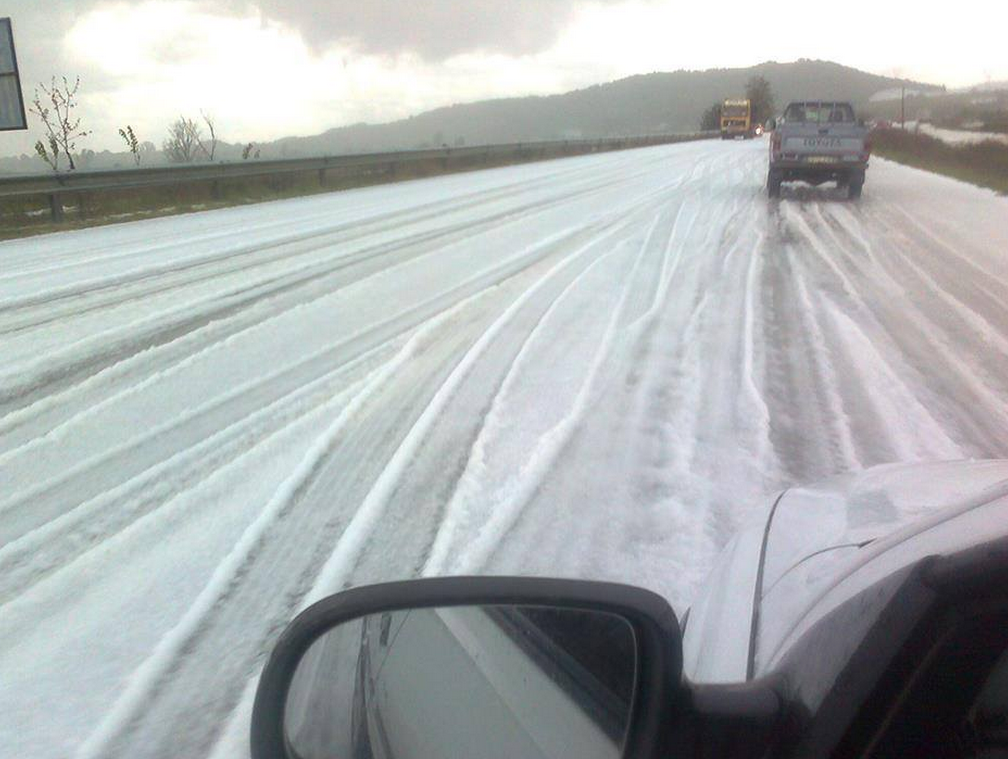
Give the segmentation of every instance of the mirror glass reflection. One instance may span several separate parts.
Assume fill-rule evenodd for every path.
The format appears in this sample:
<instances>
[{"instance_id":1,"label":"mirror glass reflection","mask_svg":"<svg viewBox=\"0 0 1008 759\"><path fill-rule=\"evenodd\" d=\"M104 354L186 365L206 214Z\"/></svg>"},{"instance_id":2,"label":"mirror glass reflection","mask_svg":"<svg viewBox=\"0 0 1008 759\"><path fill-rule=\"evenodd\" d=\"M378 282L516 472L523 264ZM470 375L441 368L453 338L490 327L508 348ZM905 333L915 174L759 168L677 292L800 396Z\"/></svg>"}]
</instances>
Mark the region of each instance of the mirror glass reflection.
<instances>
[{"instance_id":1,"label":"mirror glass reflection","mask_svg":"<svg viewBox=\"0 0 1008 759\"><path fill-rule=\"evenodd\" d=\"M468 606L462 607L404 610L373 615L332 629L313 642L295 672L285 707L285 732L292 755L301 759L538 759L620 759L630 717L637 674L637 646L632 626L620 616L595 611L534 606Z\"/></svg>"}]
</instances>

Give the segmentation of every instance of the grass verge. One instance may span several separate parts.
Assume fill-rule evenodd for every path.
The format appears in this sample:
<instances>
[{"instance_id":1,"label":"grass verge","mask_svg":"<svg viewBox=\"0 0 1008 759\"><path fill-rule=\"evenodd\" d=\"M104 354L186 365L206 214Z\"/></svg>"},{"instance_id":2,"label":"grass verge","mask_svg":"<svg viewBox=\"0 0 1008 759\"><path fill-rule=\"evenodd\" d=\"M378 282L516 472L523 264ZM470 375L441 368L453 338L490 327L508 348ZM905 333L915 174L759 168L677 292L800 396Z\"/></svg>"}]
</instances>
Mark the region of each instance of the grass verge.
<instances>
[{"instance_id":1,"label":"grass verge","mask_svg":"<svg viewBox=\"0 0 1008 759\"><path fill-rule=\"evenodd\" d=\"M992 189L1002 194L1008 194L1008 144L992 140L976 143L953 145L927 135L896 129L883 129L872 132L873 153L887 159L948 176L980 186Z\"/></svg>"}]
</instances>

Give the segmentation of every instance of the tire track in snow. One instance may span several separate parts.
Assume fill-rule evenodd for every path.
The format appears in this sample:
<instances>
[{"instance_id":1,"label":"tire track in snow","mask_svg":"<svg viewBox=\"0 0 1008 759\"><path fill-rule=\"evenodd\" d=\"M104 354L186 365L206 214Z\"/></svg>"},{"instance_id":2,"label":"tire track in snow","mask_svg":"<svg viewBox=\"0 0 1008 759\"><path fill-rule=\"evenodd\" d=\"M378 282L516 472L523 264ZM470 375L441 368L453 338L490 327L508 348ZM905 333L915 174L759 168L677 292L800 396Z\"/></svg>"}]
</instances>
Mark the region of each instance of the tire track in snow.
<instances>
[{"instance_id":1,"label":"tire track in snow","mask_svg":"<svg viewBox=\"0 0 1008 759\"><path fill-rule=\"evenodd\" d=\"M996 285L1001 291L1000 297L992 292L991 295L999 298L1001 302L1005 302L1005 293L1008 293L1008 279L1004 278L1003 272L994 272L982 266L962 253L960 247L949 242L942 235L927 227L914 215L896 203L890 202L883 206L901 217L904 222L900 229L905 233L915 233L918 239L926 241L930 244L920 245L924 249L933 246L941 247L945 255L954 260L959 271L973 274L968 279L980 286Z\"/></svg>"},{"instance_id":2,"label":"tire track in snow","mask_svg":"<svg viewBox=\"0 0 1008 759\"><path fill-rule=\"evenodd\" d=\"M444 573L459 526L468 526L470 515L469 501L474 493L482 493L482 486L474 472L483 470L486 462L485 439L499 420L501 399L512 387L530 344L539 336L544 324L555 311L558 305L564 298L590 271L593 267L619 249L615 249L597 257L566 284L539 317L523 340L502 381L495 393L489 409L480 424L476 438L469 450L464 468L457 481L452 495L439 519L439 527L428 551L421 573L422 577ZM616 228L609 233L593 240L578 252L579 257L623 229L626 225Z\"/></svg>"},{"instance_id":3,"label":"tire track in snow","mask_svg":"<svg viewBox=\"0 0 1008 759\"><path fill-rule=\"evenodd\" d=\"M291 508L316 474L346 424L383 385L417 353L424 341L445 322L465 306L463 301L429 322L410 339L393 359L378 370L361 391L339 414L330 426L316 439L298 467L280 487L214 572L209 582L183 617L160 641L146 661L133 673L121 694L101 722L75 752L77 759L96 759L107 756L119 734L127 729L159 683L168 673L174 660L182 654L190 640L197 634L206 617L212 614L235 583L272 526Z\"/></svg>"},{"instance_id":4,"label":"tire track in snow","mask_svg":"<svg viewBox=\"0 0 1008 759\"><path fill-rule=\"evenodd\" d=\"M696 400L706 393L703 318L715 303L709 276L718 277L722 260L719 235L734 193L710 189L686 196L696 204L686 223L670 234L676 261L665 271L676 277L675 298L668 298L657 311L653 325L645 321L633 325L615 347L603 392L583 430L570 441L571 453L559 460L532 501L532 507L493 556L493 571L529 573L547 572L637 582L667 594L681 610L689 601L683 587L694 587L702 579L704 557L710 558L719 546L704 526L711 496L698 488L693 460L699 430L703 429ZM675 559L685 553L695 560L687 566ZM632 575L619 567L628 560L636 567ZM606 515L601 521L595 518L595 510ZM621 471L621 461L630 462L627 470Z\"/></svg>"},{"instance_id":5,"label":"tire track in snow","mask_svg":"<svg viewBox=\"0 0 1008 759\"><path fill-rule=\"evenodd\" d=\"M540 186L552 183L565 175L589 172L590 168L578 167L503 185L490 190L483 189L451 196L445 199L408 206L389 212L387 199L371 199L341 210L345 219L327 224L323 228L314 227L311 233L320 236L372 226L386 231L390 222L395 223L393 227L412 223L418 219L437 217L445 209L456 210L464 205L472 206L523 193ZM39 268L23 268L15 255L7 258L10 268L7 272L0 272L0 283L34 275L66 272L68 260L72 266L83 268L146 255L164 256L179 247L177 230L171 227L169 232L158 235L145 234L140 247L128 246L124 252L104 244L54 253L52 260L36 251L26 261L31 264L45 263ZM291 218L285 215L281 221L259 222L256 226L258 233L275 230L279 233L270 239L278 245L305 237L304 226L320 221L329 221L332 214L330 210L321 210ZM198 235L191 234L186 237L186 247L228 240L246 227L218 224ZM282 202L258 204L260 208L277 208ZM188 216L187 221L196 217Z\"/></svg>"},{"instance_id":6,"label":"tire track in snow","mask_svg":"<svg viewBox=\"0 0 1008 759\"><path fill-rule=\"evenodd\" d=\"M390 474L380 474L378 482L372 487L368 498L351 519L350 523L343 528L344 537L340 538L339 544L344 548L339 548L330 556L329 569L323 571L331 573L335 562L340 562L339 556L346 556L345 549L347 540L354 540L360 538L363 534L360 527L362 517L358 516L362 509L364 514L376 503L381 503L384 496L391 492L383 488L390 488L394 489L395 479L393 475L398 468L394 465L388 465L381 470ZM103 746L111 740L119 748L114 748L114 752L119 752L125 744L134 742L132 737L137 729L135 725L137 719L141 718L139 712L140 705L146 698L134 697L132 701L134 705L134 717L128 718L125 723L121 712L118 717L110 718L119 726L111 732L117 734L123 738L110 737L111 733L106 733L100 742ZM204 611L199 625L190 624L188 628L193 636L203 636L203 630L212 618L222 616L229 605L234 605L230 597L226 600L220 599L211 607L202 607ZM407 441L400 445L399 450L404 452L398 455L397 461L408 460L407 449L415 450L412 446L416 445L418 440L422 442L422 436L419 429L426 426L432 419L436 418L435 408L428 404L428 409L432 409L427 415L426 420L422 419L414 425L413 429L418 429ZM454 379L449 382L450 387L446 389L443 383L435 393L435 400L430 402L434 407L445 401L457 386L468 369L464 367L460 368L457 365L453 372ZM215 735L191 734L187 739L191 745L198 744L201 751L215 740ZM301 574L301 582L309 582L312 577L318 577L319 569L314 567L313 558ZM148 676L143 679L148 684L146 692L152 697L160 698L163 688L159 687L158 691L152 691L153 681ZM567 232L553 236L553 242L561 242L568 241L571 235ZM287 595L295 605L303 598L303 593L297 593L292 597L289 589ZM263 654L262 649L255 651L253 659L247 663L247 667L254 667L254 661ZM452 312L459 313L466 303L474 302L470 299L453 307ZM469 367L477 358L473 353L466 363ZM171 668L167 664L163 664L158 668L167 674L165 667ZM223 695L215 701L214 708L219 707ZM180 655L184 652L176 646L172 649ZM425 349L417 354L427 356L427 350ZM478 350L483 350L486 346L485 341ZM201 713L198 718L205 719L205 715ZM474 298L483 296L481 292ZM241 695L235 692L236 699ZM294 609L290 609L287 614L292 613ZM547 243L540 243L537 248ZM319 582L316 578L316 587ZM208 740L209 744L203 746ZM143 719L148 719L144 714ZM181 718L181 714L176 715Z\"/></svg>"},{"instance_id":7,"label":"tire track in snow","mask_svg":"<svg viewBox=\"0 0 1008 759\"><path fill-rule=\"evenodd\" d=\"M925 253L920 246L912 247L900 230L884 217L876 217L877 222L889 231L892 244L887 268L890 278L894 282L907 272L896 267L904 267L936 298L942 301L944 308L927 311L934 316L957 319L965 329L948 329L958 338L965 336L974 340L970 356L981 355L993 348L996 355L1008 355L1008 310L1005 306L1008 290L1000 297L992 297L988 289L972 286L975 282L948 268L946 261L939 266L938 257ZM933 268L927 268L927 263L931 263ZM981 365L975 369L985 368Z\"/></svg>"},{"instance_id":8,"label":"tire track in snow","mask_svg":"<svg viewBox=\"0 0 1008 759\"><path fill-rule=\"evenodd\" d=\"M110 489L105 490L12 539L5 524L4 540L0 544L0 606L85 554L102 546L113 536L169 504L175 498L199 486L215 473L314 413L336 394L344 392L334 386L336 380L353 371L357 363L366 364L389 344L383 344L369 352L296 389L272 403L260 406L252 413L206 437ZM38 514L32 508L31 519L38 521Z\"/></svg>"},{"instance_id":9,"label":"tire track in snow","mask_svg":"<svg viewBox=\"0 0 1008 759\"><path fill-rule=\"evenodd\" d=\"M307 605L343 587L355 562L381 517L408 463L414 459L437 419L443 412L448 402L479 359L502 331L550 279L614 232L608 231L564 258L509 306L479 338L456 366L397 449L344 532L332 555L320 573L315 586L305 601ZM567 286L554 303L558 302L571 285ZM617 232L627 225L615 227ZM576 282L581 274L571 281Z\"/></svg>"},{"instance_id":10,"label":"tire track in snow","mask_svg":"<svg viewBox=\"0 0 1008 759\"><path fill-rule=\"evenodd\" d=\"M962 451L930 413L920 400L880 354L878 348L849 315L831 298L825 298L821 308L832 322L835 330L848 353L859 357L858 372L866 376L864 385L874 390L867 395L878 419L883 422L883 428L900 434L889 434L899 461L942 460L954 460L963 458Z\"/></svg>"},{"instance_id":11,"label":"tire track in snow","mask_svg":"<svg viewBox=\"0 0 1008 759\"><path fill-rule=\"evenodd\" d=\"M32 503L36 519L47 515L38 509L43 497L56 504L72 502L89 488L96 494L104 485L91 473L104 472L108 478L121 479L132 470L140 470L164 455L161 445L166 431L182 427L188 437L202 440L208 410L236 406L240 409L254 392L269 398L285 387L295 387L312 380L329 369L332 358L348 351L351 360L370 349L391 339L433 317L444 309L517 274L535 264L557 244L578 231L576 225L552 235L489 270L482 272L451 289L426 300L389 319L287 366L274 373L265 375L241 387L232 390L181 418L173 420L96 457L71 468L58 478L9 496L0 506L0 516L21 504ZM138 445L147 441L156 448L147 459L138 456ZM254 405L262 403L262 397L251 397ZM118 462L115 467L109 465L114 460Z\"/></svg>"},{"instance_id":12,"label":"tire track in snow","mask_svg":"<svg viewBox=\"0 0 1008 759\"><path fill-rule=\"evenodd\" d=\"M828 463L830 473L863 468L863 463L854 440L849 418L840 389L841 384L835 362L819 323L816 307L809 293L805 278L798 270L798 257L789 245L786 251L793 282L794 292L800 305L798 311L810 349L811 357L815 364L821 397L826 409L822 416L823 424L812 429L832 428L829 437L835 456ZM799 479L806 479L814 474L809 472ZM794 395L800 399L800 392Z\"/></svg>"},{"instance_id":13,"label":"tire track in snow","mask_svg":"<svg viewBox=\"0 0 1008 759\"><path fill-rule=\"evenodd\" d=\"M93 338L89 342L102 345L104 350L116 360L111 366L117 366L140 353L143 365L149 367L151 363L148 351L163 344L166 337L168 345L190 335L185 330L195 326L193 333L213 329L209 344L199 347L199 353L228 338L281 317L292 309L303 307L370 278L384 273L413 259L438 252L439 248L412 250L420 239L410 238L380 245L376 253L368 253L358 260L348 261L343 259L322 269L312 268L307 274L283 275L277 287L268 282L258 285L268 289L246 296L247 286L236 292L241 296L235 304L228 301L235 293L217 294L205 302L213 304L210 311L193 319L191 313L195 304L187 303L174 309L173 313L183 314L182 329L172 325L170 315L164 312L150 317L144 322L154 325L154 335L137 335L138 325L133 323L126 330L138 350L122 359L123 349L107 345L115 339L103 334ZM366 270L330 286L323 285L325 275L339 273L350 266L374 261L400 249L411 254L405 258L394 260L374 270ZM229 317L242 318L244 309L283 294L288 296L287 304L267 311L264 315L242 320L233 325L224 323ZM56 403L51 387L39 387L42 383L38 378L24 377L25 367L20 365L13 373L21 387L31 388L37 394L45 391L50 393L45 399L50 406ZM26 416L37 411L36 404L31 404L25 414L11 413L0 421L0 431L17 425ZM453 231L470 233L485 226L493 228L494 224L481 220L475 224L470 223ZM550 209L540 204L529 204L524 210L535 216ZM509 224L519 224L529 216L510 217L506 214L492 222L505 221ZM38 361L46 366L45 371L52 372L48 367L53 361L51 354ZM83 353L89 362L94 358L86 351L75 350L71 353ZM301 291L307 284L313 288L311 294ZM64 369L54 374L66 374Z\"/></svg>"},{"instance_id":14,"label":"tire track in snow","mask_svg":"<svg viewBox=\"0 0 1008 759\"><path fill-rule=\"evenodd\" d=\"M289 291L295 296L298 287L315 284L320 277L385 258L388 254L403 251L406 259L394 259L389 266L365 272L363 278L352 278L331 291L319 293L315 299L326 296L339 289L438 250L416 249L417 244L430 244L444 237L466 240L477 230L500 228L504 224L517 224L562 205L612 186L616 180L578 192L569 193L547 203L535 202L484 219L377 245L369 249L322 264L310 263L301 271L280 274L254 286L252 293L246 284L228 293L214 295L205 299L201 309L195 303L189 303L146 317L142 325L134 324L95 335L61 350L58 355L51 354L13 368L0 377L0 407L25 408L33 399L52 394L55 389L94 374L131 356L175 340L195 330L236 314L261 301ZM214 272L209 272L207 279L219 276Z\"/></svg>"},{"instance_id":15,"label":"tire track in snow","mask_svg":"<svg viewBox=\"0 0 1008 759\"><path fill-rule=\"evenodd\" d=\"M182 316L173 323L164 312L146 319L151 325L150 333L139 332L135 323L122 332L126 336L118 341L115 333L95 336L72 348L63 350L68 355L61 360L51 354L38 361L34 377L30 366L22 365L5 380L0 374L0 408L16 403L21 409L30 408L32 399L52 400L55 389L92 376L133 356L176 340L222 319L234 316L250 306L284 292L295 298L297 287L314 284L318 277L379 258L389 251L409 251L420 239L392 241L379 246L376 252L359 254L360 260L346 261L341 259L320 269L309 270L307 274L283 275L270 290L271 281L257 286L265 292L247 293L245 286L229 296L217 296L207 301L211 306L207 312L192 316L193 304L176 307L172 313ZM551 209L592 195L641 175L642 171L630 173L623 171L601 181L586 182L583 188L557 195L548 203L536 202L527 204L516 211L505 212L489 220L483 219L461 225L450 233L470 237L474 229L500 229L502 224L518 224ZM429 243L438 239L437 232L421 241ZM390 268L365 273L365 278ZM412 251L424 255L433 251ZM392 266L401 265L404 261L395 261ZM330 293L320 293L319 298Z\"/></svg>"},{"instance_id":16,"label":"tire track in snow","mask_svg":"<svg viewBox=\"0 0 1008 759\"><path fill-rule=\"evenodd\" d=\"M860 466L861 459L842 391L837 360L818 322L816 304L821 297L814 277L809 277L803 265L806 256L800 246L801 239L792 236L778 209L773 209L769 242L779 251L770 257L763 289L766 318L762 327L767 353L767 386L774 389L772 436L788 482L804 482Z\"/></svg>"},{"instance_id":17,"label":"tire track in snow","mask_svg":"<svg viewBox=\"0 0 1008 759\"><path fill-rule=\"evenodd\" d=\"M765 238L765 223L759 218L763 202L755 187L751 191L728 193L718 217L723 231L717 240L705 244L706 255L702 272L712 296L700 318L700 349L695 369L702 389L695 397L698 410L691 430L693 437L688 470L698 485L692 505L702 516L709 546L721 546L747 517L737 502L741 488L760 494L774 488L781 482L781 465L772 441L769 411L761 388L765 382L762 362L757 366L756 325L758 317L754 290L761 263L760 246Z\"/></svg>"},{"instance_id":18,"label":"tire track in snow","mask_svg":"<svg viewBox=\"0 0 1008 759\"><path fill-rule=\"evenodd\" d=\"M406 513L393 513L389 517L396 525L385 535L394 535L396 540L402 541L405 553L400 553L397 558L408 563L415 551L420 555L411 573L421 573L440 529L432 530L427 539L428 526L413 513L417 509L427 509L430 513L428 523L440 525L444 520L444 502L448 501L465 466L463 456L457 465L453 464L441 475L418 482L407 481L403 485L416 495ZM470 392L460 399L454 414L465 417L474 416L482 421L470 432L468 425L464 431L455 429L450 440L445 438L443 430L431 430L427 440L447 458L454 460L456 456L455 449L469 451L479 436L494 396L484 401L481 393L477 396ZM493 353L507 355L508 366L501 369L483 368L480 373L481 386L499 388L527 336L514 346L516 336L514 328L508 328L511 334L503 336ZM664 185L657 192L633 201L621 208L608 209L603 219L596 220L595 227L603 228L611 222L616 222L635 212L637 206L669 190ZM540 314L530 319L529 308L523 309L520 320L518 313L512 315L512 320L524 322L521 330L532 330L541 321L542 313L560 295L553 295L545 304L539 299L529 306ZM353 577L372 582L382 577L382 568L373 561L365 561L354 566ZM583 246L582 253L598 245L626 226L625 222L610 231L596 234ZM357 553L369 556L372 546L368 544ZM445 466L448 462L443 458L435 458L437 466ZM402 501L409 495L396 493L396 501ZM545 280L556 281L556 275L549 275ZM415 530L416 534L407 534L410 527ZM565 276L575 276L566 271Z\"/></svg>"},{"instance_id":19,"label":"tire track in snow","mask_svg":"<svg viewBox=\"0 0 1008 759\"><path fill-rule=\"evenodd\" d=\"M528 501L540 486L543 477L563 451L583 419L605 359L611 350L636 271L643 259L646 248L642 245L606 328L598 349L570 409L565 416L539 439L514 483L507 483L511 492L490 494L481 486L477 486L481 499L493 502L493 508L486 522L451 566L452 574L462 574L474 572L487 562L496 546L512 528ZM557 304L564 300L561 295L539 322L513 363L490 410L484 430L495 431L503 422L502 400L518 380L528 348L538 336ZM479 462L483 459L482 447L485 437L482 433L476 444L479 448L470 454L470 461ZM478 478L467 468L460 481L460 488L472 477ZM449 511L469 511L466 507L449 504ZM603 255L592 266L604 259ZM429 569L436 569L435 563Z\"/></svg>"},{"instance_id":20,"label":"tire track in snow","mask_svg":"<svg viewBox=\"0 0 1008 759\"><path fill-rule=\"evenodd\" d=\"M340 247L374 235L389 236L429 221L439 222L500 201L497 195L417 215L395 225L362 230L354 222L348 225L350 233L341 226L329 231L307 233L266 243L243 244L195 262L185 262L142 270L132 279L126 276L81 292L68 292L49 297L45 293L0 301L0 335L46 324L134 301L142 301L159 294L193 286L199 283L250 271L280 262L331 252L322 262L312 260L287 270L282 277L270 278L284 281L298 273L315 276L371 260L401 249L412 249L418 244L471 237L473 233L505 221L514 222L523 215L535 216L547 210L619 183L625 177L616 177L605 182L591 181L584 188L502 209L478 218L421 230L346 253ZM108 293L107 299L62 310L54 308L54 301L81 299L93 291ZM31 308L44 309L44 315L31 322L31 316L11 322L11 315ZM249 285L243 284L234 291L225 293L225 297L246 291ZM196 270L191 276L171 278L173 274L186 273ZM145 288L130 288L130 284L146 284ZM504 199L520 193L506 193ZM221 294L216 294L207 300L216 300Z\"/></svg>"},{"instance_id":21,"label":"tire track in snow","mask_svg":"<svg viewBox=\"0 0 1008 759\"><path fill-rule=\"evenodd\" d=\"M490 220L482 219L474 223L470 222L452 231L458 233L465 232L467 237L459 239L469 239L474 231L485 228L499 232L505 225L526 223L531 218L578 197L600 191L601 187L596 183L584 193L564 196L557 204L530 203L516 211L514 209ZM382 244L380 252L388 252L388 250L408 249L416 245L419 239L411 238L406 241L398 240ZM341 287L356 284L368 277L387 272L393 266L387 266L374 271L364 272L364 276L342 283ZM293 284L315 283L319 276L328 272L328 270L312 270L309 276L300 276ZM36 378L23 379L24 366L18 368L16 374L21 385L28 386L36 386L40 381ZM335 288L317 293L306 302L303 295L301 301L295 301L296 305L301 306L310 301L331 294ZM138 341L141 349L148 349L152 343L151 339L145 337ZM165 314L159 314L147 320L156 325L165 320ZM175 311L188 315L193 308L193 304L186 304ZM91 342L109 343L111 338L104 334L98 338L94 338ZM222 313L217 310L201 321L212 319L218 321ZM132 331L135 343L136 325L131 325L128 331ZM124 351L117 347L112 353L117 357ZM419 252L426 254L440 251L436 248L432 250L423 250ZM403 260L393 262L395 266L402 265ZM337 266L341 269L346 261L340 261ZM52 363L52 356L47 356L46 363ZM267 292L263 297L273 296L273 292ZM222 299L220 293L215 297L218 302ZM228 315L232 309L228 309L222 315ZM67 373L65 368L58 373ZM375 256L368 255L368 260ZM262 299L258 296L255 300ZM605 186L611 186L611 182Z\"/></svg>"},{"instance_id":22,"label":"tire track in snow","mask_svg":"<svg viewBox=\"0 0 1008 759\"><path fill-rule=\"evenodd\" d=\"M216 308L199 319L202 325L179 336L174 335L175 330L165 336L172 338L162 345L159 341L141 340L141 347L137 352L86 378L80 383L60 393L51 392L38 401L0 418L0 434L17 428L49 408L71 405L67 394L78 388L87 389L95 386L97 376L106 386L113 375L118 376L123 368L134 363L138 364L154 378L167 366L177 369L185 364L187 360L203 354L228 340L281 318L290 312L332 295L340 290L360 283L402 264L403 260L397 260L388 265L327 287L319 276L330 272L313 271L307 276L300 275L291 282L280 287L239 300L236 304L228 304L228 297L216 296ZM247 314L244 310L251 306L259 306L261 301L273 300L280 295L287 295L287 301L260 314ZM151 351L177 347L182 348L169 354L158 363L152 361ZM148 320L157 327L165 320L166 314L159 314ZM109 396L105 400L114 400L134 390L135 386ZM187 304L177 309L179 313L186 314L186 323L193 304ZM313 293L299 291L307 285L313 286ZM187 350L189 342L196 342L191 350ZM340 265L333 271L340 272L344 267ZM425 255L432 251L421 251ZM199 336L203 342L196 341Z\"/></svg>"},{"instance_id":23,"label":"tire track in snow","mask_svg":"<svg viewBox=\"0 0 1008 759\"><path fill-rule=\"evenodd\" d=\"M756 438L754 454L760 460L769 462L769 455L772 450L770 438L770 411L760 386L762 384L757 374L756 357L757 348L755 338L757 317L756 310L756 292L759 275L763 265L765 235L760 231L750 253L744 294L743 349L742 385L758 415L759 429L753 433ZM775 476L773 472L768 472L769 477ZM780 469L778 464L774 469Z\"/></svg>"},{"instance_id":24,"label":"tire track in snow","mask_svg":"<svg viewBox=\"0 0 1008 759\"><path fill-rule=\"evenodd\" d=\"M682 199L656 251L654 263L639 268L640 299L648 303L646 310L625 325L607 363L613 367L601 382L597 397L606 398L594 406L592 413L570 443L567 452L534 498L522 520L526 525L524 531L517 527L512 542L523 543L530 526L543 519L542 512L548 510L564 523L555 523L557 538L536 541L537 552L549 555L554 573L633 582L660 590L662 583L654 579L665 571L663 560L653 560L654 549L668 533L665 502L675 492L668 481L666 463L655 460L655 446L660 446L662 419L667 413L668 396L655 380L669 376L657 367L664 347L659 338L672 330L658 331L659 318L668 306L668 293L697 216L696 211L686 212L687 198ZM522 566L522 571L541 572L530 557L519 557L503 548L492 557L495 570L510 571L509 566ZM623 551L641 558L641 573L631 579L618 569ZM590 502L564 503L564 498L553 494L558 488L592 493ZM584 518L596 508L607 509L610 517L602 521ZM620 473L615 479L607 474L611 471ZM699 205L699 198L688 197Z\"/></svg>"},{"instance_id":25,"label":"tire track in snow","mask_svg":"<svg viewBox=\"0 0 1008 759\"><path fill-rule=\"evenodd\" d=\"M113 277L99 278L48 291L17 297L0 299L0 315L35 306L52 306L54 302L98 292L110 292L113 298L122 297L121 291L128 285L160 279L172 274L210 268L209 278L246 269L269 262L268 252L285 246L304 245L295 249L293 255L351 242L375 233L388 234L427 221L438 221L448 214L453 215L514 197L520 198L536 186L550 186L549 180L540 180L527 185L508 186L495 191L470 193L457 198L429 203L367 218L342 221L303 231L301 224L292 227L292 231L250 244L238 242L220 250L215 248L204 255L161 263L121 273ZM18 278L47 271L27 270L0 276L0 280ZM175 242L145 253L168 253L179 247ZM233 232L210 235L208 241L225 240L234 236ZM203 276L166 285L171 288L190 285ZM132 250L115 257L129 259L137 256L138 251ZM126 298L133 299L146 297L152 293L146 291ZM234 269L221 266L234 260ZM279 253L280 258L290 257L291 253ZM60 271L60 267L55 267L50 271Z\"/></svg>"},{"instance_id":26,"label":"tire track in snow","mask_svg":"<svg viewBox=\"0 0 1008 759\"><path fill-rule=\"evenodd\" d=\"M933 416L926 400L922 400L904 378L914 374L906 358L914 355L914 349L905 343L901 344L895 332L887 327L883 316L875 311L893 298L894 293L886 292L868 301L849 274L842 270L804 215L791 214L789 220L794 222L809 248L840 285L838 293L822 290L820 309L829 320L832 334L849 357L858 357L847 362L855 373L863 377L864 381L850 384L874 388L865 397L871 407L876 409L878 435L888 437L898 461L917 461L928 458L953 459L962 457L962 450L947 434L942 424ZM853 318L855 314L874 331L881 331L886 339L873 341L865 330L869 328ZM879 344L895 340L895 349L887 349L885 356L879 349ZM915 432L928 430L926 444ZM902 416L893 412L885 413L886 408L902 408ZM872 281L867 276L859 281Z\"/></svg>"},{"instance_id":27,"label":"tire track in snow","mask_svg":"<svg viewBox=\"0 0 1008 759\"><path fill-rule=\"evenodd\" d=\"M642 161L630 175L623 166L600 171L598 166L578 166L489 189L483 189L432 202L425 202L390 212L384 210L386 203L377 203L372 207L383 211L362 219L355 214L344 211L348 219L303 231L306 219L278 224L256 224L256 232L281 227L290 230L252 244L238 244L222 251L214 249L206 254L120 273L112 278L99 279L33 295L0 299L0 314L35 304L44 304L87 292L120 289L134 280L145 280L160 277L175 271L217 265L223 262L297 243L310 243L309 251L326 245L325 238L337 236L336 242L345 243L378 233L387 234L427 221L438 221L445 217L514 198L521 200L533 190L548 190L547 203L565 202L576 196L639 176L657 159L652 158ZM111 257L125 259L168 252L180 247L171 235L172 243L162 246L133 248ZM187 248L195 242L212 242L233 237L235 233L248 231L244 226L186 241ZM33 274L62 271L64 267L56 266L49 269L36 270L13 269L9 274L0 274L0 280L21 278ZM563 193L552 192L558 178L575 178L586 175L577 185L567 187ZM74 250L74 264L82 267L89 262L79 260L80 251ZM318 213L308 218L326 220L328 213ZM108 255L97 260L108 264Z\"/></svg>"},{"instance_id":28,"label":"tire track in snow","mask_svg":"<svg viewBox=\"0 0 1008 759\"><path fill-rule=\"evenodd\" d=\"M1003 395L994 392L977 377L985 372L969 369L973 353L963 354L959 338L946 337L939 324L945 308L925 308L906 286L913 281L915 267L908 258L899 260L899 268L893 268L890 245L876 252L873 266L849 250L849 245L827 226L826 231L834 242L839 262L846 262L852 273L846 281L851 289L855 280L876 285L882 294L864 296L861 300L865 309L897 348L896 354L900 355L919 376L915 392L930 415L948 431L961 431L965 427L971 428L970 439L984 442L983 449L996 452L1003 449L1004 437L1000 433L1003 425L991 424L990 411L997 409L996 415L1003 418ZM945 399L961 397L964 387L983 401L983 408L989 410L980 416L973 416L977 405L957 403L950 409ZM937 358L943 366L942 371L934 371ZM962 439L958 434L956 445L961 445ZM982 450L974 450L977 455L985 455ZM928 314L939 314L938 321ZM907 372L896 372L906 377Z\"/></svg>"}]
</instances>

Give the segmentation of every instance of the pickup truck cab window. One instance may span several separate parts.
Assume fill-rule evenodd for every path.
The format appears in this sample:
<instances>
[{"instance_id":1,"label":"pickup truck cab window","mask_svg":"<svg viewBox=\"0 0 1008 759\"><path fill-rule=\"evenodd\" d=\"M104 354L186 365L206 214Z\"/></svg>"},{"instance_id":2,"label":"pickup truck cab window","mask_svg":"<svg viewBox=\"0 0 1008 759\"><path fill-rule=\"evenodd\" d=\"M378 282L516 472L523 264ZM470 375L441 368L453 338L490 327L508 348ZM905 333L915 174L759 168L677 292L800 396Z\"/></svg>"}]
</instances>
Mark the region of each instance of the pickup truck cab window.
<instances>
[{"instance_id":1,"label":"pickup truck cab window","mask_svg":"<svg viewBox=\"0 0 1008 759\"><path fill-rule=\"evenodd\" d=\"M784 115L784 121L791 123L853 123L855 119L852 107L847 103L811 102L807 103L794 103L789 106Z\"/></svg>"}]
</instances>

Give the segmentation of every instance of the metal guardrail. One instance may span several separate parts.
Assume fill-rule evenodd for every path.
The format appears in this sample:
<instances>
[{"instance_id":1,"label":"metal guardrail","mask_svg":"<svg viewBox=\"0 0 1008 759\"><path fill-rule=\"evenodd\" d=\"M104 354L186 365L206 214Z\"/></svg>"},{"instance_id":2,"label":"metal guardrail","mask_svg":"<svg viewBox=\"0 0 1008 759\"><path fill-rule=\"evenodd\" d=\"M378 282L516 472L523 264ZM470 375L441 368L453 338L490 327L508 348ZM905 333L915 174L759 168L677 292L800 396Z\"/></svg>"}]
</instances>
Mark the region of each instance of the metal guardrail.
<instances>
[{"instance_id":1,"label":"metal guardrail","mask_svg":"<svg viewBox=\"0 0 1008 759\"><path fill-rule=\"evenodd\" d=\"M373 168L394 176L398 169L425 162L439 162L446 170L456 163L476 165L509 160L533 160L649 146L709 138L719 133L713 132L570 141L555 141L317 157L274 160L261 160L208 164L192 164L146 168L61 172L47 174L0 177L0 200L37 196L48 196L53 221L63 216L63 196L68 194L208 182L213 183L236 179L318 172L319 183L324 186L327 170Z\"/></svg>"}]
</instances>

